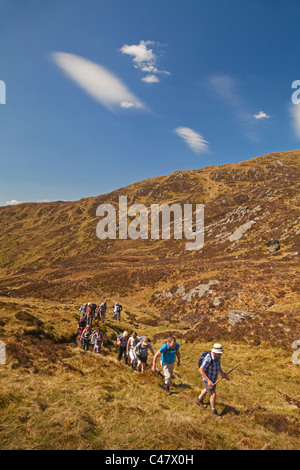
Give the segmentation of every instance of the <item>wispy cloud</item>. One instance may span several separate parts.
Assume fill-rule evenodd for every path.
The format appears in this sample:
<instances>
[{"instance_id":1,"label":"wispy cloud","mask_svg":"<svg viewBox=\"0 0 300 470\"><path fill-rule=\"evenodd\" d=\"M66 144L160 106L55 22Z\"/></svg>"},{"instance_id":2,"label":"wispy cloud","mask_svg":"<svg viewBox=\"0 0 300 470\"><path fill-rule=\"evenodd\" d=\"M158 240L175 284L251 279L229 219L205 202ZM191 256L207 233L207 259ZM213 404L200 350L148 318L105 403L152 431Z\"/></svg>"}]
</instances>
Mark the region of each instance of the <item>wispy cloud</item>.
<instances>
[{"instance_id":1,"label":"wispy cloud","mask_svg":"<svg viewBox=\"0 0 300 470\"><path fill-rule=\"evenodd\" d=\"M261 111L257 114L253 114L255 115L253 117L258 120L268 118L269 118L271 117L264 112L265 111Z\"/></svg>"},{"instance_id":2,"label":"wispy cloud","mask_svg":"<svg viewBox=\"0 0 300 470\"><path fill-rule=\"evenodd\" d=\"M70 78L95 100L110 110L119 107L127 109L130 108L144 108L143 104L125 85L121 80L105 68L82 57L73 54L62 52L55 52L51 54L54 61L67 75Z\"/></svg>"},{"instance_id":3,"label":"wispy cloud","mask_svg":"<svg viewBox=\"0 0 300 470\"><path fill-rule=\"evenodd\" d=\"M195 131L187 127L177 127L174 131L188 146L192 151L198 154L206 152L210 151L209 150L208 142L204 139L202 135Z\"/></svg>"},{"instance_id":4,"label":"wispy cloud","mask_svg":"<svg viewBox=\"0 0 300 470\"><path fill-rule=\"evenodd\" d=\"M292 104L290 108L290 110L292 118L294 130L297 137L298 138L300 138L300 104Z\"/></svg>"},{"instance_id":5,"label":"wispy cloud","mask_svg":"<svg viewBox=\"0 0 300 470\"><path fill-rule=\"evenodd\" d=\"M141 40L139 44L134 45L130 45L124 44L120 50L124 54L131 56L133 60L134 67L145 73L150 74L143 77L142 76L142 80L147 83L157 83L161 80L158 77L159 74L170 75L169 71L163 70L158 68L158 54L152 49L161 45L153 41L145 41ZM148 47L152 45L152 48Z\"/></svg>"},{"instance_id":6,"label":"wispy cloud","mask_svg":"<svg viewBox=\"0 0 300 470\"><path fill-rule=\"evenodd\" d=\"M210 76L208 82L212 91L217 97L222 99L230 109L234 119L240 128L243 135L252 142L258 140L258 135L257 120L268 117L264 112L261 112L255 116L249 110L250 107L240 91L238 82L230 76L225 74Z\"/></svg>"}]
</instances>

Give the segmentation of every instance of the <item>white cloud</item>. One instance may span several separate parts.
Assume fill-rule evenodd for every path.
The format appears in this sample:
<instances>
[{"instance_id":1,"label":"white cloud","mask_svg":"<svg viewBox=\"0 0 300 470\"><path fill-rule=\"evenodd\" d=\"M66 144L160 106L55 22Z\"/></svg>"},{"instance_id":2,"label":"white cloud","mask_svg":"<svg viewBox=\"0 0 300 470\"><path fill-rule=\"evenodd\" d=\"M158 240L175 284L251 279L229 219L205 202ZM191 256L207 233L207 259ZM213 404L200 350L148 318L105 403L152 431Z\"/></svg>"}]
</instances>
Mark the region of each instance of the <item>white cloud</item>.
<instances>
[{"instance_id":1,"label":"white cloud","mask_svg":"<svg viewBox=\"0 0 300 470\"><path fill-rule=\"evenodd\" d=\"M151 74L149 75L148 75L142 78L143 81L147 83L158 83L160 81L158 77L155 75Z\"/></svg>"},{"instance_id":2,"label":"white cloud","mask_svg":"<svg viewBox=\"0 0 300 470\"><path fill-rule=\"evenodd\" d=\"M115 107L130 108L144 108L143 103L124 85L120 79L103 67L86 59L76 55L62 52L56 52L51 54L54 61L67 75L95 100L111 110ZM124 106L123 103L130 103L130 106Z\"/></svg>"},{"instance_id":3,"label":"white cloud","mask_svg":"<svg viewBox=\"0 0 300 470\"><path fill-rule=\"evenodd\" d=\"M132 56L133 57L133 61L137 64L145 63L150 64L155 63L156 59L156 55L154 54L152 49L148 49L147 46L151 44L154 44L153 41L143 41L143 40L137 45L123 45L121 49L122 54L127 54Z\"/></svg>"},{"instance_id":4,"label":"white cloud","mask_svg":"<svg viewBox=\"0 0 300 470\"><path fill-rule=\"evenodd\" d=\"M262 119L269 118L271 117L264 112L265 111L261 111L257 114L254 114L254 118L259 120Z\"/></svg>"},{"instance_id":5,"label":"white cloud","mask_svg":"<svg viewBox=\"0 0 300 470\"><path fill-rule=\"evenodd\" d=\"M189 128L185 127L177 127L174 131L178 136L182 138L185 143L189 146L192 151L199 154L199 153L206 152L209 150L208 143L203 137L202 135L195 131Z\"/></svg>"},{"instance_id":6,"label":"white cloud","mask_svg":"<svg viewBox=\"0 0 300 470\"><path fill-rule=\"evenodd\" d=\"M293 104L290 109L291 115L292 115L293 123L294 130L297 137L300 138L300 104Z\"/></svg>"},{"instance_id":7,"label":"white cloud","mask_svg":"<svg viewBox=\"0 0 300 470\"><path fill-rule=\"evenodd\" d=\"M6 203L4 204L9 205L15 205L20 204L23 202L16 200L12 200L10 201L6 201Z\"/></svg>"},{"instance_id":8,"label":"white cloud","mask_svg":"<svg viewBox=\"0 0 300 470\"><path fill-rule=\"evenodd\" d=\"M141 69L143 72L152 73L159 73L159 71L155 66L151 65L146 65L148 66L142 66Z\"/></svg>"},{"instance_id":9,"label":"white cloud","mask_svg":"<svg viewBox=\"0 0 300 470\"><path fill-rule=\"evenodd\" d=\"M157 83L160 81L157 76L157 75L161 74L170 75L169 71L161 70L157 67L158 55L152 50L154 49L147 46L153 45L155 47L161 45L153 41L145 41L141 40L139 44L135 45L123 45L120 51L124 54L130 55L133 59L134 67L141 71L151 74L141 79L147 83Z\"/></svg>"},{"instance_id":10,"label":"white cloud","mask_svg":"<svg viewBox=\"0 0 300 470\"><path fill-rule=\"evenodd\" d=\"M139 105L139 103L135 103L128 101L124 101L120 102L120 107L124 109L137 108L142 108L143 106L144 105Z\"/></svg>"}]
</instances>

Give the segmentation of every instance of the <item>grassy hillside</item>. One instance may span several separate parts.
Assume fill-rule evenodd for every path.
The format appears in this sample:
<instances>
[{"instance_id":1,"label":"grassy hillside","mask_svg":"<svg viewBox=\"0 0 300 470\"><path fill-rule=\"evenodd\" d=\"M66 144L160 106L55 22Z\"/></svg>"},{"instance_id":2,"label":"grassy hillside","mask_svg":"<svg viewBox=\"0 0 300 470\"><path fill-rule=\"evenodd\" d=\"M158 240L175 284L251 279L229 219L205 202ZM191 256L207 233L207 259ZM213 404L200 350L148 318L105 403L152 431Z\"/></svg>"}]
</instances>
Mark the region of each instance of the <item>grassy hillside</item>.
<instances>
[{"instance_id":1,"label":"grassy hillside","mask_svg":"<svg viewBox=\"0 0 300 470\"><path fill-rule=\"evenodd\" d=\"M7 365L0 365L0 449L298 449L300 431L299 402L299 365L292 363L292 342L300 340L299 263L300 244L299 189L299 150L267 155L233 165L214 166L145 180L109 194L74 202L29 203L0 208L0 338L6 345ZM128 195L128 204L181 203L205 204L205 245L200 251L185 251L185 240L99 240L96 236L96 209L100 203L111 203L117 208L119 195ZM181 344L182 364L175 372L172 396L167 396L161 387L162 375L148 370L142 376L116 360L116 336L125 329L150 336L155 350L173 333ZM222 361L224 371L241 362L240 367L232 373L230 382L222 381L218 386L217 408L223 419L218 421L207 411L198 408L194 402L203 385L196 365L200 354L219 341L226 349ZM102 325L105 341L102 355L81 351L76 341L78 306L87 301L98 303L108 298L109 310L107 321ZM112 304L118 300L124 305L120 324L112 319ZM279 241L279 250L270 253L267 244L271 240ZM241 236L240 226L248 228Z\"/></svg>"},{"instance_id":2,"label":"grassy hillside","mask_svg":"<svg viewBox=\"0 0 300 470\"><path fill-rule=\"evenodd\" d=\"M1 449L286 449L298 449L300 430L299 408L285 399L279 392L283 392L290 397L297 397L299 389L299 366L292 364L291 355L293 351L264 344L252 345L244 341L222 340L225 351L222 361L224 370L228 370L240 362L240 367L232 373L230 382L222 381L218 386L218 397L217 410L223 416L221 421L215 419L208 410L199 409L194 402L202 386L196 362L202 351L211 347L211 342L200 340L190 342L184 335L184 330L179 328L177 332L181 346L182 365L175 369L172 396L167 396L161 387L162 378L160 373L153 374L149 369L143 374L132 372L129 367L116 360L115 340L117 333L126 328L150 335L155 351L169 335L163 326L154 328L139 323L137 310L131 313L137 317L134 323L127 318L119 323L108 319L102 328L105 335L105 346L101 355L83 351L77 347L74 338L76 332L77 306L31 300L6 303L6 311L9 318L5 328L8 359L6 365L0 365Z\"/></svg>"}]
</instances>

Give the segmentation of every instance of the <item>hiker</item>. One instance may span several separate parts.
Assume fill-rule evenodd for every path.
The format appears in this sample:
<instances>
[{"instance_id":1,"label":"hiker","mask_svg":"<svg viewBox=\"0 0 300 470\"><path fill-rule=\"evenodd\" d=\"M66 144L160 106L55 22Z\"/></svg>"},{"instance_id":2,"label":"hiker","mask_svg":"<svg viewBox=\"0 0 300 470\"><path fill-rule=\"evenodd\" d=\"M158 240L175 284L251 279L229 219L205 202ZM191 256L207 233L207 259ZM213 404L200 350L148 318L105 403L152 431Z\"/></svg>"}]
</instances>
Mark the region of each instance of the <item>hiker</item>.
<instances>
[{"instance_id":1,"label":"hiker","mask_svg":"<svg viewBox=\"0 0 300 470\"><path fill-rule=\"evenodd\" d=\"M126 352L128 358L129 358L132 371L133 370L135 370L137 363L137 358L135 354L134 353L134 349L135 347L138 343L140 339L137 335L137 333L135 332L133 332L129 339L127 343L127 347Z\"/></svg>"},{"instance_id":2,"label":"hiker","mask_svg":"<svg viewBox=\"0 0 300 470\"><path fill-rule=\"evenodd\" d=\"M117 339L118 353L118 358L116 358L120 361L122 357L123 353L124 355L124 361L127 366L128 362L128 359L126 351L127 351L127 343L129 338L128 333L128 331L125 331L119 335Z\"/></svg>"},{"instance_id":3,"label":"hiker","mask_svg":"<svg viewBox=\"0 0 300 470\"><path fill-rule=\"evenodd\" d=\"M88 303L86 311L86 321L88 326L92 327L92 324L94 316L94 311L93 307L91 303Z\"/></svg>"},{"instance_id":4,"label":"hiker","mask_svg":"<svg viewBox=\"0 0 300 470\"><path fill-rule=\"evenodd\" d=\"M79 321L78 324L78 333L81 337L81 335L83 331L86 326L86 321L84 316L82 316Z\"/></svg>"},{"instance_id":5,"label":"hiker","mask_svg":"<svg viewBox=\"0 0 300 470\"><path fill-rule=\"evenodd\" d=\"M203 352L202 359L202 363L200 358L201 365L199 371L203 379L205 387L200 394L196 400L196 404L204 408L208 407L206 406L203 401L204 396L208 393L210 397L211 410L213 415L219 418L221 417L217 412L215 407L216 401L216 386L214 385L217 380L219 373L221 373L223 378L230 380L229 375L222 371L221 364L221 357L224 352L221 344L214 344L212 350L205 355Z\"/></svg>"},{"instance_id":6,"label":"hiker","mask_svg":"<svg viewBox=\"0 0 300 470\"><path fill-rule=\"evenodd\" d=\"M86 313L87 304L83 304L79 309L80 313L81 311L81 316L84 317Z\"/></svg>"},{"instance_id":7,"label":"hiker","mask_svg":"<svg viewBox=\"0 0 300 470\"><path fill-rule=\"evenodd\" d=\"M176 337L170 337L166 343L164 343L154 356L152 370L154 373L156 370L156 362L158 357L161 356L161 365L164 376L164 382L163 387L167 394L170 394L170 386L172 383L171 379L173 372L175 360L177 357L177 366L180 367L180 354L179 350L180 346L176 341Z\"/></svg>"},{"instance_id":8,"label":"hiker","mask_svg":"<svg viewBox=\"0 0 300 470\"><path fill-rule=\"evenodd\" d=\"M151 344L146 336L144 336L142 340L135 346L134 350L134 354L137 359L137 371L141 370L142 374L144 372L147 364L148 352L149 348L154 358L154 352Z\"/></svg>"},{"instance_id":9,"label":"hiker","mask_svg":"<svg viewBox=\"0 0 300 470\"><path fill-rule=\"evenodd\" d=\"M99 306L99 317L98 315L99 321L104 321L106 313L107 307L107 301L102 302Z\"/></svg>"},{"instance_id":10,"label":"hiker","mask_svg":"<svg viewBox=\"0 0 300 470\"><path fill-rule=\"evenodd\" d=\"M83 349L87 351L89 350L89 347L91 339L91 328L88 324L85 329L83 331L81 337L81 341Z\"/></svg>"},{"instance_id":11,"label":"hiker","mask_svg":"<svg viewBox=\"0 0 300 470\"><path fill-rule=\"evenodd\" d=\"M95 354L96 353L100 353L103 342L103 335L99 327L98 328L97 326L95 331L93 331L91 338L91 342L93 345Z\"/></svg>"},{"instance_id":12,"label":"hiker","mask_svg":"<svg viewBox=\"0 0 300 470\"><path fill-rule=\"evenodd\" d=\"M118 319L120 321L122 306L121 304L117 303L116 303L114 307L112 308L114 308L113 319Z\"/></svg>"},{"instance_id":13,"label":"hiker","mask_svg":"<svg viewBox=\"0 0 300 470\"><path fill-rule=\"evenodd\" d=\"M99 324L100 320L100 306L98 306L95 310L95 321L98 321ZM97 314L97 319L96 317Z\"/></svg>"},{"instance_id":14,"label":"hiker","mask_svg":"<svg viewBox=\"0 0 300 470\"><path fill-rule=\"evenodd\" d=\"M85 316L82 316L79 321L78 324L78 334L80 339L80 343L82 347L82 342L81 337L82 333L86 326Z\"/></svg>"},{"instance_id":15,"label":"hiker","mask_svg":"<svg viewBox=\"0 0 300 470\"><path fill-rule=\"evenodd\" d=\"M139 338L140 342L143 338L146 338L146 336L139 336ZM151 339L150 339L147 337L149 343L151 343Z\"/></svg>"}]
</instances>

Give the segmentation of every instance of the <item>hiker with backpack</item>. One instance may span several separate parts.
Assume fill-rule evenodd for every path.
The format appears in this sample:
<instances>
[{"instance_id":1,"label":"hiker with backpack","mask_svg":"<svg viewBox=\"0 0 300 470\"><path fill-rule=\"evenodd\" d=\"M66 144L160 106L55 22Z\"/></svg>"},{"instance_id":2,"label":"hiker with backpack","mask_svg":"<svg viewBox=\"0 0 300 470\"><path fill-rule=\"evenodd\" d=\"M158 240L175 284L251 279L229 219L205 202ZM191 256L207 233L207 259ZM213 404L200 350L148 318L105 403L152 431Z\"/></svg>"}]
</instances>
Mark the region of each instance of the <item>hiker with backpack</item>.
<instances>
[{"instance_id":1,"label":"hiker with backpack","mask_svg":"<svg viewBox=\"0 0 300 470\"><path fill-rule=\"evenodd\" d=\"M127 349L127 343L129 339L128 332L129 331L125 331L119 335L117 339L118 353L118 361L122 360L121 359L123 354L124 354L124 361L126 365L128 364Z\"/></svg>"},{"instance_id":2,"label":"hiker with backpack","mask_svg":"<svg viewBox=\"0 0 300 470\"><path fill-rule=\"evenodd\" d=\"M113 319L118 319L120 322L121 313L122 309L122 305L118 303L116 303L113 308L114 310L113 315Z\"/></svg>"},{"instance_id":3,"label":"hiker with backpack","mask_svg":"<svg viewBox=\"0 0 300 470\"><path fill-rule=\"evenodd\" d=\"M79 321L78 324L78 334L81 342L81 337L82 333L86 326L86 323L85 318L86 317L82 316Z\"/></svg>"},{"instance_id":4,"label":"hiker with backpack","mask_svg":"<svg viewBox=\"0 0 300 470\"><path fill-rule=\"evenodd\" d=\"M222 370L221 365L221 357L224 352L221 344L214 344L212 350L204 352L200 358L198 364L200 373L203 379L205 387L200 394L196 400L196 404L204 408L207 408L207 405L202 401L207 393L210 395L210 401L212 413L215 416L219 418L221 417L217 412L215 407L216 401L216 383L219 372L225 380L230 380L227 374Z\"/></svg>"},{"instance_id":5,"label":"hiker with backpack","mask_svg":"<svg viewBox=\"0 0 300 470\"><path fill-rule=\"evenodd\" d=\"M92 327L92 323L94 318L94 309L91 303L88 303L86 310L86 313L85 318L88 326Z\"/></svg>"},{"instance_id":6,"label":"hiker with backpack","mask_svg":"<svg viewBox=\"0 0 300 470\"><path fill-rule=\"evenodd\" d=\"M135 370L137 363L137 358L135 354L134 353L134 349L140 340L140 338L138 337L136 332L133 332L129 339L127 343L127 348L126 353L128 358L129 358L132 371L133 370Z\"/></svg>"},{"instance_id":7,"label":"hiker with backpack","mask_svg":"<svg viewBox=\"0 0 300 470\"><path fill-rule=\"evenodd\" d=\"M135 346L134 350L134 354L137 359L137 371L141 370L142 374L144 372L147 364L148 352L148 350L150 350L154 358L154 352L152 346L149 341L149 340L146 336L142 338L142 340Z\"/></svg>"},{"instance_id":8,"label":"hiker with backpack","mask_svg":"<svg viewBox=\"0 0 300 470\"><path fill-rule=\"evenodd\" d=\"M164 376L164 382L163 387L167 394L170 394L170 386L172 383L171 379L173 372L175 360L177 357L177 366L180 367L180 354L179 350L180 346L175 337L170 337L166 343L164 343L154 356L152 370L155 374L156 370L156 364L157 358L161 356L161 365Z\"/></svg>"},{"instance_id":9,"label":"hiker with backpack","mask_svg":"<svg viewBox=\"0 0 300 470\"><path fill-rule=\"evenodd\" d=\"M93 344L94 352L96 353L100 353L103 342L103 335L99 327L98 328L97 326L95 331L93 331L91 338L91 343Z\"/></svg>"},{"instance_id":10,"label":"hiker with backpack","mask_svg":"<svg viewBox=\"0 0 300 470\"><path fill-rule=\"evenodd\" d=\"M91 328L88 324L85 329L83 331L81 335L81 340L82 346L85 351L88 351L91 339L92 334L91 332Z\"/></svg>"}]
</instances>

